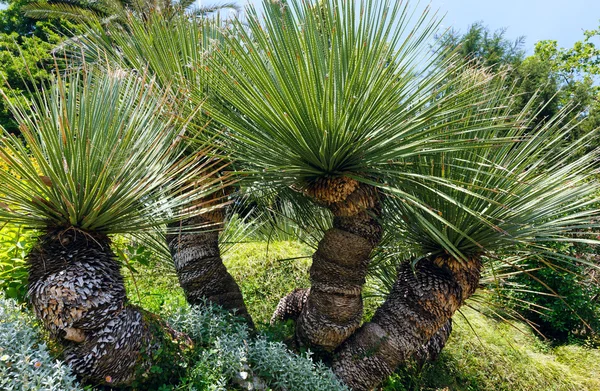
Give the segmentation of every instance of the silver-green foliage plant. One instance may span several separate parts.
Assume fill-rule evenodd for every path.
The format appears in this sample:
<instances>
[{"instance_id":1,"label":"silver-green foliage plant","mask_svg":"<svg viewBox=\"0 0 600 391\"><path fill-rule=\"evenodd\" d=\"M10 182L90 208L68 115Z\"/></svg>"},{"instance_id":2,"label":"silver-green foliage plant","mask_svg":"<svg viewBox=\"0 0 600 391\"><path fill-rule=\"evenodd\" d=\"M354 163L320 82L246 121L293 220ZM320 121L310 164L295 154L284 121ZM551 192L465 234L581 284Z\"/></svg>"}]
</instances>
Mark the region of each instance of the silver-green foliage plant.
<instances>
[{"instance_id":1,"label":"silver-green foliage plant","mask_svg":"<svg viewBox=\"0 0 600 391\"><path fill-rule=\"evenodd\" d=\"M46 344L41 337L41 333L33 317L27 313L13 300L7 299L0 292L0 389L7 391L19 391L23 390L34 391L40 390L65 391L79 391L84 389L77 382L69 367L60 361L52 357Z\"/></svg>"},{"instance_id":2,"label":"silver-green foliage plant","mask_svg":"<svg viewBox=\"0 0 600 391\"><path fill-rule=\"evenodd\" d=\"M320 363L313 362L310 353L299 355L292 353L283 343L271 341L264 336L250 338L247 326L240 322L233 321L232 316L215 306L205 305L179 311L169 317L169 323L175 328L188 334L198 344L199 354L182 385L184 389L228 390L233 382L246 389L272 389L294 391L340 391L349 390L335 376L332 371Z\"/></svg>"}]
</instances>

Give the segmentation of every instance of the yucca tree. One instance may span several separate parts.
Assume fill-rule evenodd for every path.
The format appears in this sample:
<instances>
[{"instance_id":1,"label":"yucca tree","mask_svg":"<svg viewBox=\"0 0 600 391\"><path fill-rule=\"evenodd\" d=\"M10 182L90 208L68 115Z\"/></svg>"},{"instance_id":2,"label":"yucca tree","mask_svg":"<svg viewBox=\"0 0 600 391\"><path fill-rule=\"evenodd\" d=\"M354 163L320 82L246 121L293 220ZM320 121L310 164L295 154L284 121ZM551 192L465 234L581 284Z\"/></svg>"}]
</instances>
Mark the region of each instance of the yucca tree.
<instances>
[{"instance_id":1,"label":"yucca tree","mask_svg":"<svg viewBox=\"0 0 600 391\"><path fill-rule=\"evenodd\" d=\"M354 2L327 0L316 4L310 1L264 2L264 20L249 8L247 23L235 22L205 70L213 96L206 101L207 113L229 128L226 143L234 158L246 165L255 188L291 189L333 213L333 227L326 232L313 258L310 290L297 290L281 301L276 318L297 317L296 334L301 343L333 351L360 326L362 315L361 292L372 250L378 245L382 234L382 204L388 191L388 180L409 182L408 158L451 148L465 148L479 144L481 139L467 137L482 127L502 126L501 117L485 123L461 121L461 117L482 110L491 110L502 103L503 95L486 79L470 78L442 60L441 54L423 50L434 36L438 23L427 10L410 22L411 8L403 3L369 0ZM444 140L453 132L468 135L459 146ZM406 192L404 199L423 208L428 206Z\"/></svg>"},{"instance_id":2,"label":"yucca tree","mask_svg":"<svg viewBox=\"0 0 600 391\"><path fill-rule=\"evenodd\" d=\"M213 19L191 14L167 14L152 11L144 21L129 13L123 24L107 31L99 26L91 25L69 51L73 56L84 56L86 61L105 63L107 57L111 63L118 63L129 69L144 70L155 77L158 84L175 96L192 90L205 92L204 75L197 71L203 67L209 52L213 49L220 36L220 23L218 18ZM248 312L238 285L223 264L219 247L219 232L224 223L225 214L223 208L216 208L211 213L197 216L172 224L173 234L166 237L169 245L178 277L189 303L194 305L202 303L207 299L243 317L252 325L252 320ZM179 111L195 117L187 126L198 137L198 129L202 135L209 120L199 109L201 103L190 100L179 100ZM211 200L201 200L218 205L231 191L231 187L210 196ZM213 173L217 179L229 163L219 159L214 159ZM201 225L205 228L191 230L185 228ZM191 148L190 153L196 152Z\"/></svg>"},{"instance_id":3,"label":"yucca tree","mask_svg":"<svg viewBox=\"0 0 600 391\"><path fill-rule=\"evenodd\" d=\"M201 154L184 154L186 148L183 129L171 96L161 91L151 78L114 69L98 72L86 67L55 78L51 84L36 92L31 106L16 103L10 107L18 121L24 142L3 130L0 156L10 170L0 170L0 221L36 229L42 233L28 257L29 271L29 297L37 316L45 327L64 349L64 359L80 378L96 383L120 386L147 379L151 365L164 365L165 375L177 362L180 339L186 339L170 329L155 316L129 304L119 266L111 249L111 235L128 233L143 236L169 223L201 214L203 206L197 202L219 188L205 174L206 168Z\"/></svg>"},{"instance_id":4,"label":"yucca tree","mask_svg":"<svg viewBox=\"0 0 600 391\"><path fill-rule=\"evenodd\" d=\"M433 336L438 347L443 345L448 335L452 315L478 288L482 269L493 262L503 261L510 265L528 254L547 254L557 262L572 262L571 257L554 254L548 244L557 241L597 242L594 232L598 227L598 192L600 185L596 180L597 152L585 153L596 141L596 131L574 143L567 143L569 132L576 124L566 122L565 110L538 127L528 119L536 117L525 111L510 134L520 142L481 149L446 152L435 158L416 157L412 166L414 180L422 185L413 187L412 194L430 206L430 210L418 210L397 199L390 197L388 207L398 212L388 222L403 234L397 239L412 247L413 258L399 263L396 281L388 297L369 323L364 325L338 349L333 367L336 373L355 389L367 390L394 371L397 366ZM582 228L591 229L582 235Z\"/></svg>"}]
</instances>

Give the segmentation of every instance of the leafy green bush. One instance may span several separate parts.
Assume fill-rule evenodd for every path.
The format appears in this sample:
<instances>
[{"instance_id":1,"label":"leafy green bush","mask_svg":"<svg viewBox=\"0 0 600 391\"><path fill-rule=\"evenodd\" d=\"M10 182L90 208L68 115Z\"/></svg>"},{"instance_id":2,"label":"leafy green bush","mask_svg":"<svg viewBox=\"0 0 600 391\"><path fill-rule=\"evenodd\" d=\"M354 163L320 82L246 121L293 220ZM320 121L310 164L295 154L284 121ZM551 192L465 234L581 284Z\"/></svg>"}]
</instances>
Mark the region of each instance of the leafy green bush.
<instances>
[{"instance_id":1,"label":"leafy green bush","mask_svg":"<svg viewBox=\"0 0 600 391\"><path fill-rule=\"evenodd\" d=\"M52 357L48 349L32 316L22 311L21 307L12 299L6 299L0 292L0 389L5 391L36 390L71 391L83 390L76 381L75 377L71 373L70 368Z\"/></svg>"},{"instance_id":2,"label":"leafy green bush","mask_svg":"<svg viewBox=\"0 0 600 391\"><path fill-rule=\"evenodd\" d=\"M525 266L532 271L515 275L511 282L522 289L508 289L506 295L528 305L515 307L525 318L533 322L541 333L546 337L563 342L573 338L578 339L586 338L597 339L600 333L600 283L594 279L592 268L589 266L598 250L595 246L573 243L553 244L554 249L558 252L580 260L580 262L557 262L546 259L529 259Z\"/></svg>"},{"instance_id":3,"label":"leafy green bush","mask_svg":"<svg viewBox=\"0 0 600 391\"><path fill-rule=\"evenodd\" d=\"M16 300L23 303L26 299L27 289L27 271L25 265L25 258L34 243L35 237L35 231L30 231L10 225L6 225L0 228L0 290L4 292L5 296Z\"/></svg>"}]
</instances>

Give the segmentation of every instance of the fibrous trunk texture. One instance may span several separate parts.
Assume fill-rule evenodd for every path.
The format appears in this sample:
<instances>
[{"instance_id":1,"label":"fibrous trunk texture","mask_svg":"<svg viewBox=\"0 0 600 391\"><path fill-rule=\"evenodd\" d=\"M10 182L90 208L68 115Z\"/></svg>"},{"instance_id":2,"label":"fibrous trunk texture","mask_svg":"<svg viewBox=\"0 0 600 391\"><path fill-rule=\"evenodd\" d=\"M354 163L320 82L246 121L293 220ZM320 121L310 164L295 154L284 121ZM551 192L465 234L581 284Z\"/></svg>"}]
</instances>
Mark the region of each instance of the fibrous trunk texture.
<instances>
[{"instance_id":1,"label":"fibrous trunk texture","mask_svg":"<svg viewBox=\"0 0 600 391\"><path fill-rule=\"evenodd\" d=\"M311 288L307 292L295 291L281 301L273 319L296 318L296 336L299 343L332 352L360 326L363 310L361 293L365 280L372 250L380 242L382 230L377 218L380 212L380 204L376 189L347 178L336 178L319 183L307 190L307 194L321 204L329 208L334 214L333 228L327 230L314 255L310 272Z\"/></svg>"},{"instance_id":2,"label":"fibrous trunk texture","mask_svg":"<svg viewBox=\"0 0 600 391\"><path fill-rule=\"evenodd\" d=\"M176 333L154 316L128 303L120 269L110 248L110 240L105 236L88 234L73 229L63 232L54 232L43 235L28 257L29 267L29 296L37 316L45 327L64 349L64 359L78 376L86 381L114 386L122 386L147 380L151 365L161 364L161 357L173 365L174 356L167 357L167 352L178 354L178 340L189 342L186 336Z\"/></svg>"},{"instance_id":3,"label":"fibrous trunk texture","mask_svg":"<svg viewBox=\"0 0 600 391\"><path fill-rule=\"evenodd\" d=\"M429 340L417 349L411 358L421 366L427 362L435 361L439 356L451 334L452 330L452 319L449 319ZM272 326L277 322L284 321L289 319L296 320L301 313L307 301L310 289L297 289L281 299L270 321Z\"/></svg>"},{"instance_id":4,"label":"fibrous trunk texture","mask_svg":"<svg viewBox=\"0 0 600 391\"><path fill-rule=\"evenodd\" d=\"M205 299L220 306L246 319L252 328L254 325L245 305L239 286L227 270L222 260L219 248L219 228L221 223L203 216L198 216L181 222L169 227L176 232L167 236L167 241L170 249L180 284L184 291L188 302L192 305L202 304ZM196 227L190 231L189 227Z\"/></svg>"},{"instance_id":5,"label":"fibrous trunk texture","mask_svg":"<svg viewBox=\"0 0 600 391\"><path fill-rule=\"evenodd\" d=\"M289 319L296 320L301 313L307 301L310 290L306 288L304 289L296 289L291 293L281 299L270 321L271 325L275 324L277 322L284 321Z\"/></svg>"},{"instance_id":6,"label":"fibrous trunk texture","mask_svg":"<svg viewBox=\"0 0 600 391\"><path fill-rule=\"evenodd\" d=\"M400 266L396 283L384 304L378 309L370 322L365 324L336 350L333 369L337 376L355 391L370 390L395 371L398 365L410 358L442 328L468 297L472 295L478 286L481 264L477 257L467 261L459 261L446 257L431 257L419 261L414 267L409 263L405 263ZM443 340L444 329L440 334Z\"/></svg>"},{"instance_id":7,"label":"fibrous trunk texture","mask_svg":"<svg viewBox=\"0 0 600 391\"><path fill-rule=\"evenodd\" d=\"M452 319L449 319L426 343L420 346L411 358L421 367L427 362L436 361L449 338L452 331Z\"/></svg>"}]
</instances>

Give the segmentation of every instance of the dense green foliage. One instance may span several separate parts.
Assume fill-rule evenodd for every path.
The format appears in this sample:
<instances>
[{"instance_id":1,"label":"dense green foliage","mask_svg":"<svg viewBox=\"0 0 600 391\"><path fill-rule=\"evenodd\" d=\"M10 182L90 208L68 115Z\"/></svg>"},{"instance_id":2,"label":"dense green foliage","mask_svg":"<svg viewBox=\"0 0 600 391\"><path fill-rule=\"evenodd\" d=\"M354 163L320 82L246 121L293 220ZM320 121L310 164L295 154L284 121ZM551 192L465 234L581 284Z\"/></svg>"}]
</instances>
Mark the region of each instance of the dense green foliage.
<instances>
[{"instance_id":1,"label":"dense green foliage","mask_svg":"<svg viewBox=\"0 0 600 391\"><path fill-rule=\"evenodd\" d=\"M25 0L8 1L8 8L0 11L0 86L9 85L16 94L13 100L27 100L31 98L31 93L34 88L49 80L56 61L52 53L53 49L68 36L77 34L79 28L75 24L59 19L53 19L42 21L38 21L24 16L21 11L22 6L29 2ZM6 128L10 132L19 133L17 124L5 101L0 99L0 125ZM24 96L19 96L20 92Z\"/></svg>"},{"instance_id":2,"label":"dense green foliage","mask_svg":"<svg viewBox=\"0 0 600 391\"><path fill-rule=\"evenodd\" d=\"M550 267L542 267L549 261L539 257L532 257L524 262L522 266L526 273L520 273L507 280L508 284L503 290L509 300L508 305L512 306L534 324L539 332L545 337L563 343L573 339L587 340L591 343L596 344L600 343L600 283L597 278L597 268L598 262L597 247L584 245L576 243L555 244L556 251L583 260L567 263L555 264L550 261ZM521 305L515 305L517 299Z\"/></svg>"},{"instance_id":3,"label":"dense green foliage","mask_svg":"<svg viewBox=\"0 0 600 391\"><path fill-rule=\"evenodd\" d=\"M8 298L15 299L21 302L25 302L27 290L27 271L25 266L26 262L26 255L31 248L34 242L33 238L36 233L13 226L0 227L0 286L4 294Z\"/></svg>"}]
</instances>

